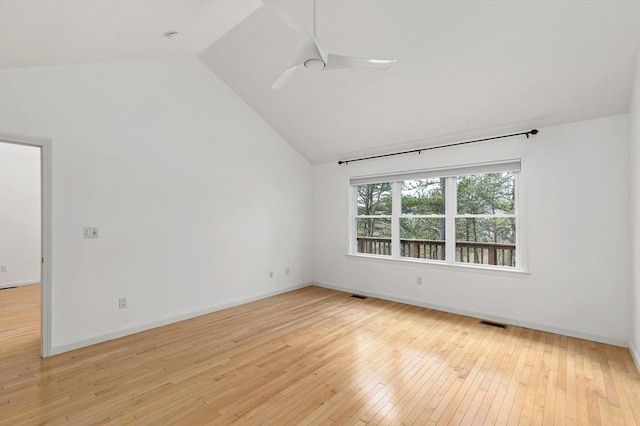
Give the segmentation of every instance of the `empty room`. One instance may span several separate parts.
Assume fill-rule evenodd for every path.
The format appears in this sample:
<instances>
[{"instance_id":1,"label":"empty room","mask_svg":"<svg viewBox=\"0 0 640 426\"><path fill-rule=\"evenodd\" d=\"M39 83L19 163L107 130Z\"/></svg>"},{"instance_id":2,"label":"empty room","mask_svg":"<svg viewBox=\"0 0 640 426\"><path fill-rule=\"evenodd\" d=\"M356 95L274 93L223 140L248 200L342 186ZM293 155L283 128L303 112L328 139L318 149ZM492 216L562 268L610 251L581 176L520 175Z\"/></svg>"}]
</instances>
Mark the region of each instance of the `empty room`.
<instances>
[{"instance_id":1,"label":"empty room","mask_svg":"<svg viewBox=\"0 0 640 426\"><path fill-rule=\"evenodd\" d=\"M640 425L640 1L234 0L0 0L0 425L72 424L240 425Z\"/></svg>"}]
</instances>

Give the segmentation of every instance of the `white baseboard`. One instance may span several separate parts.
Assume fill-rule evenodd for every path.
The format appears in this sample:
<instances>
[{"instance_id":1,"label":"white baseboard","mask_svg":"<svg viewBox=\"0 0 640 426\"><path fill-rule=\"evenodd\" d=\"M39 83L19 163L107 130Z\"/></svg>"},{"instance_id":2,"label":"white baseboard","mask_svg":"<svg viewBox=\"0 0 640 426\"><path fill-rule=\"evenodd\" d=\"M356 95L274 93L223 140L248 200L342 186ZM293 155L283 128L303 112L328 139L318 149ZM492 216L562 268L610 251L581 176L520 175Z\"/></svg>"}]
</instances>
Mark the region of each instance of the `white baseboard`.
<instances>
[{"instance_id":1,"label":"white baseboard","mask_svg":"<svg viewBox=\"0 0 640 426\"><path fill-rule=\"evenodd\" d=\"M639 373L640 373L640 353L637 348L633 345L633 342L630 342L628 348L632 358Z\"/></svg>"},{"instance_id":2,"label":"white baseboard","mask_svg":"<svg viewBox=\"0 0 640 426\"><path fill-rule=\"evenodd\" d=\"M322 283L315 283L317 286L340 291L359 294L391 301L462 315L478 318L495 322L508 324L541 331L603 343L609 344L622 347L629 347L629 341L625 339L596 335L573 330L559 328L541 324L522 321L516 319L469 310L448 306L416 301L400 297L372 292L368 292L357 289L339 286L335 286ZM638 364L636 359L636 366Z\"/></svg>"},{"instance_id":3,"label":"white baseboard","mask_svg":"<svg viewBox=\"0 0 640 426\"><path fill-rule=\"evenodd\" d=\"M365 292L361 290L315 282L298 285L272 291L199 310L148 323L142 324L124 329L79 340L52 347L51 356L136 333L226 309L313 285L321 287L345 292L361 294L382 299L416 306L504 323L547 332L624 347L628 348L638 370L640 373L640 354L630 341L623 339L613 338L539 324L521 321L501 316L489 315L479 312L440 305L414 301L409 299L371 292Z\"/></svg>"},{"instance_id":4,"label":"white baseboard","mask_svg":"<svg viewBox=\"0 0 640 426\"><path fill-rule=\"evenodd\" d=\"M313 285L312 283L308 283L275 290L217 305L207 308L147 323L141 324L123 329L79 340L52 346L50 356L59 354L84 347L100 343L143 331L182 321L251 302Z\"/></svg>"},{"instance_id":5,"label":"white baseboard","mask_svg":"<svg viewBox=\"0 0 640 426\"><path fill-rule=\"evenodd\" d=\"M4 283L0 284L0 288L6 288L23 286L27 285L40 284L40 282L36 280L37 281L26 281L10 283Z\"/></svg>"}]
</instances>

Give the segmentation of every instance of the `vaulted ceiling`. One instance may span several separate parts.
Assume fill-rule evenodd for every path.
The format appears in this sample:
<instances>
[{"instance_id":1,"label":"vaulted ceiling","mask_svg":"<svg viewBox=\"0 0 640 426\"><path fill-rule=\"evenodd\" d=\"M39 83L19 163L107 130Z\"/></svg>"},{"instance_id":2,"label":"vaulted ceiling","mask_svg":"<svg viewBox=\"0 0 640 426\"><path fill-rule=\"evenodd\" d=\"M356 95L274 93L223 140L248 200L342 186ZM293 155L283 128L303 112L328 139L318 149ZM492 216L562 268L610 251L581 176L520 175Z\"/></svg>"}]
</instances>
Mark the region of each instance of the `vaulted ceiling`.
<instances>
[{"instance_id":1,"label":"vaulted ceiling","mask_svg":"<svg viewBox=\"0 0 640 426\"><path fill-rule=\"evenodd\" d=\"M33 0L0 0L0 68L43 66L140 59L179 55L197 55L253 12L263 6L261 0ZM168 31L178 31L181 35L171 43L162 35Z\"/></svg>"},{"instance_id":2,"label":"vaulted ceiling","mask_svg":"<svg viewBox=\"0 0 640 426\"><path fill-rule=\"evenodd\" d=\"M389 71L341 70L322 72L299 70L281 91L270 88L279 73L291 65L304 39L284 25L255 0L161 0L153 1L1 0L0 5L0 65L6 68L131 59L172 55L197 55L262 117L311 162L316 163L418 147L627 112L640 45L640 1L541 1L317 0L316 34L330 52L349 55L399 60ZM313 10L311 0L282 0L278 1L311 33ZM161 34L172 29L181 32L179 39L169 43Z\"/></svg>"}]
</instances>

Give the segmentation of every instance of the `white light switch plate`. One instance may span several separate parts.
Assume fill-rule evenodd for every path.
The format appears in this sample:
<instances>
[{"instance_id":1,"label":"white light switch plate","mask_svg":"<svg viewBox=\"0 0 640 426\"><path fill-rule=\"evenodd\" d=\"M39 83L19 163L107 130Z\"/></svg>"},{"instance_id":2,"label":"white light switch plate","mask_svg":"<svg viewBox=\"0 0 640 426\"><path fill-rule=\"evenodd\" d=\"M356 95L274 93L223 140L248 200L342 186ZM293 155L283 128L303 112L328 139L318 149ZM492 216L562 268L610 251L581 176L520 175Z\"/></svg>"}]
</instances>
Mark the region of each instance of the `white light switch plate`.
<instances>
[{"instance_id":1,"label":"white light switch plate","mask_svg":"<svg viewBox=\"0 0 640 426\"><path fill-rule=\"evenodd\" d=\"M99 236L98 227L84 227L84 238L86 239L90 239L95 238L95 239L99 238Z\"/></svg>"}]
</instances>

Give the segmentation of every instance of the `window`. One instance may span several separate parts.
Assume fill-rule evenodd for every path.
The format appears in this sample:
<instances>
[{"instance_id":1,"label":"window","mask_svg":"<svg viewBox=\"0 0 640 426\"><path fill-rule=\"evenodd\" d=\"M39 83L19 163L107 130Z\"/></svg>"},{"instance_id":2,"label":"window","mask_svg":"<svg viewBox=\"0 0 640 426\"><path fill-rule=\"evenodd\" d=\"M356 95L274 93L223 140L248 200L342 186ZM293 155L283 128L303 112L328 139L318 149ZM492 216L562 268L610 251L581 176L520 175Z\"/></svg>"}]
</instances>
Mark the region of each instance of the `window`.
<instances>
[{"instance_id":1,"label":"window","mask_svg":"<svg viewBox=\"0 0 640 426\"><path fill-rule=\"evenodd\" d=\"M391 255L391 237L392 209L392 191L390 183L373 183L375 184L362 185L357 187L357 209L356 222L355 226L359 253L369 253L385 255Z\"/></svg>"},{"instance_id":2,"label":"window","mask_svg":"<svg viewBox=\"0 0 640 426\"><path fill-rule=\"evenodd\" d=\"M409 180L400 182L401 194L401 211L399 220L400 232L400 257L406 257L424 258L441 260L445 260L445 243L446 221L445 195L446 179L442 178L429 178Z\"/></svg>"},{"instance_id":3,"label":"window","mask_svg":"<svg viewBox=\"0 0 640 426\"><path fill-rule=\"evenodd\" d=\"M351 179L354 211L352 218L352 254L374 255L397 259L408 259L430 261L453 264L471 264L507 268L521 268L517 246L520 235L517 197L520 161L513 162L409 173L397 175Z\"/></svg>"},{"instance_id":4,"label":"window","mask_svg":"<svg viewBox=\"0 0 640 426\"><path fill-rule=\"evenodd\" d=\"M455 217L456 249L456 261L463 262L515 267L516 233L515 192L516 172L500 172L474 175L468 175L457 177L456 182L457 213Z\"/></svg>"}]
</instances>

